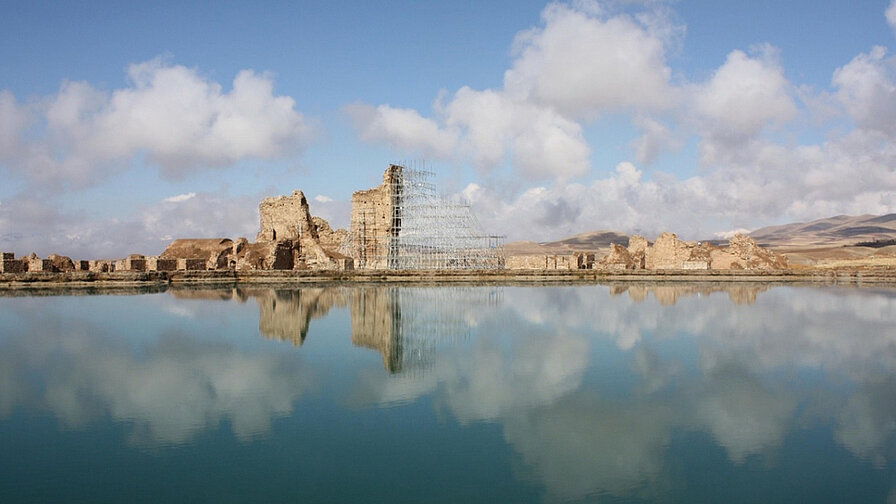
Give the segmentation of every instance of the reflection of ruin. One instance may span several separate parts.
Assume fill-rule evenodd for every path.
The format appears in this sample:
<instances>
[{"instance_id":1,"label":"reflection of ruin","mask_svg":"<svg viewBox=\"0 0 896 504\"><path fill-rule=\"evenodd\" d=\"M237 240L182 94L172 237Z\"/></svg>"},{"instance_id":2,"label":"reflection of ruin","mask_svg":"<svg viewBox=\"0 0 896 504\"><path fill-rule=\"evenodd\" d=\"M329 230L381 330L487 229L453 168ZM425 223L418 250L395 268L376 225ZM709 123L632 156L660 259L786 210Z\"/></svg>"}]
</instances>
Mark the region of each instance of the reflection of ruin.
<instances>
[{"instance_id":1,"label":"reflection of ruin","mask_svg":"<svg viewBox=\"0 0 896 504\"><path fill-rule=\"evenodd\" d=\"M720 283L714 284L689 284L627 283L614 283L609 285L609 290L612 295L619 295L627 292L630 298L636 302L641 302L647 299L649 293L662 305L667 306L674 305L680 298L698 295L707 296L715 292L726 292L734 305L752 305L756 300L758 294L769 289L769 284L724 284Z\"/></svg>"},{"instance_id":2,"label":"reflection of ruin","mask_svg":"<svg viewBox=\"0 0 896 504\"><path fill-rule=\"evenodd\" d=\"M381 287L362 287L352 290L350 307L352 330L351 336L353 345L377 350L381 352L384 368L391 373L396 373L402 371L404 359L401 320L401 309L399 305L397 288Z\"/></svg>"},{"instance_id":3,"label":"reflection of ruin","mask_svg":"<svg viewBox=\"0 0 896 504\"><path fill-rule=\"evenodd\" d=\"M303 288L301 289L283 289L279 290L261 289L249 293L255 297L259 305L259 331L265 338L280 341L288 341L298 347L305 341L311 320L325 316L333 306L346 306L345 293L342 289L334 288Z\"/></svg>"},{"instance_id":4,"label":"reflection of ruin","mask_svg":"<svg viewBox=\"0 0 896 504\"><path fill-rule=\"evenodd\" d=\"M351 288L326 287L291 289L237 289L239 298L255 297L259 307L259 332L267 339L290 342L298 347L304 343L312 320L326 316L331 308L349 306L351 320L351 340L353 345L376 350L381 354L384 368L391 373L404 373L422 371L430 368L433 351L437 345L451 345L466 338L479 310L492 308L502 301L502 291L499 287L451 288L376 286L363 286Z\"/></svg>"}]
</instances>

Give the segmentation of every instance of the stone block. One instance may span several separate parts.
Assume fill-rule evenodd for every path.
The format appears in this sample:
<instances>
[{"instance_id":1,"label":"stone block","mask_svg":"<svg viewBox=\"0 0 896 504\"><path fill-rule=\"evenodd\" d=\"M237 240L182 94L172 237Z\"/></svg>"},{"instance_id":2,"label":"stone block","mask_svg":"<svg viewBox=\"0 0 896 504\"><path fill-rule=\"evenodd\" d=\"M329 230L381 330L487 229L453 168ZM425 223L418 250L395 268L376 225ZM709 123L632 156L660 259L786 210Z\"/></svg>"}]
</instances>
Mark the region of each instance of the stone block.
<instances>
[{"instance_id":1,"label":"stone block","mask_svg":"<svg viewBox=\"0 0 896 504\"><path fill-rule=\"evenodd\" d=\"M92 260L88 261L88 271L100 273L109 272L114 271L114 265L113 261L109 260Z\"/></svg>"},{"instance_id":2,"label":"stone block","mask_svg":"<svg viewBox=\"0 0 896 504\"><path fill-rule=\"evenodd\" d=\"M146 271L146 260L143 258L132 258L130 257L124 260L125 264L125 269L128 271L139 271L141 272Z\"/></svg>"},{"instance_id":3,"label":"stone block","mask_svg":"<svg viewBox=\"0 0 896 504\"><path fill-rule=\"evenodd\" d=\"M177 260L172 258L162 258L155 256L146 257L146 271L173 271L177 269Z\"/></svg>"},{"instance_id":4,"label":"stone block","mask_svg":"<svg viewBox=\"0 0 896 504\"><path fill-rule=\"evenodd\" d=\"M2 257L0 257L0 260L14 260L15 258L14 253L10 252L2 252L0 255L2 255Z\"/></svg>"},{"instance_id":5,"label":"stone block","mask_svg":"<svg viewBox=\"0 0 896 504\"><path fill-rule=\"evenodd\" d=\"M32 258L28 260L28 271L31 272L43 271L46 272L51 272L55 270L51 261L47 259Z\"/></svg>"},{"instance_id":6,"label":"stone block","mask_svg":"<svg viewBox=\"0 0 896 504\"><path fill-rule=\"evenodd\" d=\"M0 262L0 273L22 273L26 271L25 265L24 261L20 260L10 259L2 259Z\"/></svg>"},{"instance_id":7,"label":"stone block","mask_svg":"<svg viewBox=\"0 0 896 504\"><path fill-rule=\"evenodd\" d=\"M207 259L201 258L177 258L177 269L187 271L198 271L207 269Z\"/></svg>"}]
</instances>

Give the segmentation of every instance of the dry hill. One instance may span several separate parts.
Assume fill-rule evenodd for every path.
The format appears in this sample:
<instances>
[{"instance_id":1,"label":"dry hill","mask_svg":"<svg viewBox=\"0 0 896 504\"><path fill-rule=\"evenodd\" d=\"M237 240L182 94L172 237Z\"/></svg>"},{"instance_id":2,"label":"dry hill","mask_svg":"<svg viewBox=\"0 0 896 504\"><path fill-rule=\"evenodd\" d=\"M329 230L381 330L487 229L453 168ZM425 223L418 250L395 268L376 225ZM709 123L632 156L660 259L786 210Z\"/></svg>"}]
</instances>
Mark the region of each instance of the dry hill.
<instances>
[{"instance_id":1,"label":"dry hill","mask_svg":"<svg viewBox=\"0 0 896 504\"><path fill-rule=\"evenodd\" d=\"M574 236L555 241L538 243L529 241L521 241L508 243L504 245L506 255L554 255L565 254L577 251L594 251L606 248L614 243L627 247L629 240L629 235L611 231L592 231L578 234Z\"/></svg>"},{"instance_id":2,"label":"dry hill","mask_svg":"<svg viewBox=\"0 0 896 504\"><path fill-rule=\"evenodd\" d=\"M766 227L754 231L749 235L761 245L773 247L828 246L845 246L854 245L859 242L883 241L896 239L896 213L879 216L868 215L856 216L847 216L843 215L802 223L796 223Z\"/></svg>"},{"instance_id":3,"label":"dry hill","mask_svg":"<svg viewBox=\"0 0 896 504\"><path fill-rule=\"evenodd\" d=\"M838 216L812 221L765 227L752 232L750 236L761 246L770 248L787 256L791 264L798 267L802 265L830 266L849 265L896 265L896 214L880 215ZM591 231L559 240L539 243L527 241L513 242L505 245L505 254L510 255L557 255L580 251L596 251L605 252L612 242L626 247L630 235L613 231ZM705 240L723 246L725 241ZM865 246L857 246L860 242Z\"/></svg>"}]
</instances>

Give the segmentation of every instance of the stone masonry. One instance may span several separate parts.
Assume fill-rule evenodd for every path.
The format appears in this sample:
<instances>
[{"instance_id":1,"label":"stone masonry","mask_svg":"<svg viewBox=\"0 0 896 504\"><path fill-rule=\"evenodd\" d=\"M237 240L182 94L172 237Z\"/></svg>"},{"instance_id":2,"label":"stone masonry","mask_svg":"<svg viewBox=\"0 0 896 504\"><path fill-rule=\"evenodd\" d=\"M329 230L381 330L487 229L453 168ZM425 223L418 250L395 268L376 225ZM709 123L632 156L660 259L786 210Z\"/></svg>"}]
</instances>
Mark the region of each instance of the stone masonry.
<instances>
[{"instance_id":1,"label":"stone masonry","mask_svg":"<svg viewBox=\"0 0 896 504\"><path fill-rule=\"evenodd\" d=\"M384 269L389 267L390 245L398 235L401 226L400 203L400 195L397 189L400 184L403 168L397 165L391 165L384 171L382 184L372 189L355 191L351 196L352 211L349 231L352 245L351 255L359 269Z\"/></svg>"}]
</instances>

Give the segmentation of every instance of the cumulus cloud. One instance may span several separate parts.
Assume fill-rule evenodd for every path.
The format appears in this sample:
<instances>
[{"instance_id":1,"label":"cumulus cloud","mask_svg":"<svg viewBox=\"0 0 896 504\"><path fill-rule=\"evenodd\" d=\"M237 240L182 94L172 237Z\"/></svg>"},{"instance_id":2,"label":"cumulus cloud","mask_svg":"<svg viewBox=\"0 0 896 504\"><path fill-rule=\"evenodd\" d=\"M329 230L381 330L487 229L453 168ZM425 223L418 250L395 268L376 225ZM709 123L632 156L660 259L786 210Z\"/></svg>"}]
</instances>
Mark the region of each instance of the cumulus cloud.
<instances>
[{"instance_id":1,"label":"cumulus cloud","mask_svg":"<svg viewBox=\"0 0 896 504\"><path fill-rule=\"evenodd\" d=\"M30 119L28 111L22 106L18 104L13 94L6 90L0 90L0 164L5 160L14 158L17 153L21 150L21 136Z\"/></svg>"},{"instance_id":2,"label":"cumulus cloud","mask_svg":"<svg viewBox=\"0 0 896 504\"><path fill-rule=\"evenodd\" d=\"M588 171L590 151L579 124L564 117L552 109L509 98L507 94L493 91L476 91L464 86L457 92L451 102L444 107L445 122L450 126L462 128L466 133L463 147L480 168L494 167L503 163L505 152L509 154L511 162L527 177L536 179L554 176L563 178L582 175Z\"/></svg>"},{"instance_id":3,"label":"cumulus cloud","mask_svg":"<svg viewBox=\"0 0 896 504\"><path fill-rule=\"evenodd\" d=\"M580 176L588 171L590 151L579 124L564 117L551 108L512 99L506 93L491 90L479 91L464 87L456 92L448 102L436 104L439 114L438 120L425 118L415 111L383 105L377 107L355 104L346 108L359 131L362 139L369 142L383 142L400 152L438 159L469 160L483 172L487 172L509 161L530 179Z\"/></svg>"},{"instance_id":4,"label":"cumulus cloud","mask_svg":"<svg viewBox=\"0 0 896 504\"><path fill-rule=\"evenodd\" d=\"M661 110L669 107L676 101L676 92L669 83L670 71L665 64L664 37L675 31L670 23L661 21L661 11L642 17L610 13L597 3L579 2L572 5L552 3L542 13L543 25L520 33L514 43L514 64L505 72L503 89L477 90L464 86L451 95L436 100L433 118L424 118L419 112L385 105L375 107L359 104L346 107L364 141L385 143L399 152L472 163L484 173L508 163L528 180L557 179L565 180L586 175L591 168L591 150L584 136L581 120L620 110ZM645 145L645 153L655 148Z\"/></svg>"},{"instance_id":5,"label":"cumulus cloud","mask_svg":"<svg viewBox=\"0 0 896 504\"><path fill-rule=\"evenodd\" d=\"M37 196L21 194L0 202L0 249L14 252L20 255L35 252L42 257L52 253L59 253L77 259L87 259L107 257L122 257L134 253L153 255L160 253L169 242L177 238L194 237L199 238L247 236L252 239L257 231L257 205L262 195L237 196L215 192L192 192L166 198L137 210L132 217L91 219L85 212L64 211Z\"/></svg>"},{"instance_id":6,"label":"cumulus cloud","mask_svg":"<svg viewBox=\"0 0 896 504\"><path fill-rule=\"evenodd\" d=\"M836 89L836 97L856 124L861 128L881 131L890 134L896 133L896 59L886 56L886 48L876 45L869 53L859 55L845 65L834 72L832 83Z\"/></svg>"},{"instance_id":7,"label":"cumulus cloud","mask_svg":"<svg viewBox=\"0 0 896 504\"><path fill-rule=\"evenodd\" d=\"M233 80L230 91L193 69L157 59L130 65L127 71L129 86L109 92L98 89L85 82L64 82L57 93L30 107L19 106L8 91L0 92L0 145L6 154L2 160L13 173L27 180L47 184L81 187L97 183L102 175L123 170L141 154L166 177L175 178L199 170L230 165L246 158L272 159L297 153L313 138L314 131L296 108L292 97L274 95L272 77L249 70L240 71ZM21 135L23 124L36 123L36 133L26 138Z\"/></svg>"},{"instance_id":8,"label":"cumulus cloud","mask_svg":"<svg viewBox=\"0 0 896 504\"><path fill-rule=\"evenodd\" d=\"M551 106L569 117L579 117L622 108L646 109L663 108L672 104L673 94L669 81L671 72L665 63L665 47L663 41L635 18L626 15L604 16L602 8L596 11L554 2L542 11L543 26L519 33L514 43L515 61L504 77L505 90L513 97ZM640 18L651 20L651 26L658 26L657 16Z\"/></svg>"},{"instance_id":9,"label":"cumulus cloud","mask_svg":"<svg viewBox=\"0 0 896 504\"><path fill-rule=\"evenodd\" d=\"M444 158L449 157L457 144L457 135L440 127L435 121L422 117L416 110L395 108L385 105L374 107L359 103L345 108L359 131L362 140L369 142L385 142L395 149L429 157Z\"/></svg>"},{"instance_id":10,"label":"cumulus cloud","mask_svg":"<svg viewBox=\"0 0 896 504\"><path fill-rule=\"evenodd\" d=\"M783 74L783 70L774 59L775 50L765 45L758 57L751 57L739 50L732 51L722 66L718 68L710 80L699 87L694 96L695 106L701 120L705 121L703 128L705 136L715 140L740 141L756 136L766 125L790 119L795 115L796 108L791 95L790 85Z\"/></svg>"}]
</instances>

